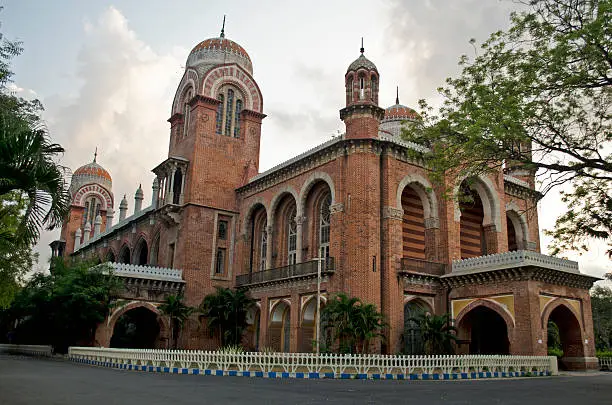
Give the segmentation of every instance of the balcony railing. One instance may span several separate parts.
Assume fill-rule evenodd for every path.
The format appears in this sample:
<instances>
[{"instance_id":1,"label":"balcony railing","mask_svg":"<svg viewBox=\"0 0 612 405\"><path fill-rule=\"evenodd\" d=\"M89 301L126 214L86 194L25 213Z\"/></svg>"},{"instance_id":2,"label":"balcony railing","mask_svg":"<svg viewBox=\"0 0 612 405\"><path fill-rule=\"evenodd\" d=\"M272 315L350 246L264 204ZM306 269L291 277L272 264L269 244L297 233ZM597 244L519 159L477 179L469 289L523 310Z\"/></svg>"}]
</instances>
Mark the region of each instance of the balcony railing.
<instances>
[{"instance_id":1,"label":"balcony railing","mask_svg":"<svg viewBox=\"0 0 612 405\"><path fill-rule=\"evenodd\" d=\"M238 287L254 284L274 282L299 277L316 277L318 270L318 260L311 260L305 262L267 270L240 275L236 276L236 284ZM330 257L321 263L322 269L321 267L322 274L332 274L335 270L334 258Z\"/></svg>"},{"instance_id":2,"label":"balcony railing","mask_svg":"<svg viewBox=\"0 0 612 405\"><path fill-rule=\"evenodd\" d=\"M439 276L445 275L446 271L447 265L443 263L429 261L412 258L401 258L401 268L400 273L414 273L430 275Z\"/></svg>"}]
</instances>

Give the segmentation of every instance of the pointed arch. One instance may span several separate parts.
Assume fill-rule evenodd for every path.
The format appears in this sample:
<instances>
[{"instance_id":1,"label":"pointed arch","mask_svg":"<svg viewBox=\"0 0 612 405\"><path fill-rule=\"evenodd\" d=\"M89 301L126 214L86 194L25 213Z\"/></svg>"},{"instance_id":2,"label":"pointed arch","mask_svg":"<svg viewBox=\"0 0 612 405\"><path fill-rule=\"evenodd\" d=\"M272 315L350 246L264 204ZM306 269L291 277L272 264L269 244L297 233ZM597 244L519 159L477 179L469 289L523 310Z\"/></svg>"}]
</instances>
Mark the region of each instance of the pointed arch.
<instances>
[{"instance_id":1,"label":"pointed arch","mask_svg":"<svg viewBox=\"0 0 612 405\"><path fill-rule=\"evenodd\" d=\"M144 235L141 234L138 239L134 249L134 253L132 257L133 264L140 265L148 265L149 261L149 249L147 241Z\"/></svg>"},{"instance_id":2,"label":"pointed arch","mask_svg":"<svg viewBox=\"0 0 612 405\"><path fill-rule=\"evenodd\" d=\"M529 230L527 221L524 215L525 214L521 214L520 210L516 204L506 204L507 227L512 226L516 237L517 250L525 250L528 248L529 234Z\"/></svg>"},{"instance_id":3,"label":"pointed arch","mask_svg":"<svg viewBox=\"0 0 612 405\"><path fill-rule=\"evenodd\" d=\"M438 218L438 202L431 183L424 177L418 174L407 174L400 182L397 189L396 199L397 209L402 209L402 197L405 187L411 187L419 196L422 200L425 218Z\"/></svg>"},{"instance_id":4,"label":"pointed arch","mask_svg":"<svg viewBox=\"0 0 612 405\"><path fill-rule=\"evenodd\" d=\"M499 196L492 181L489 177L482 175L469 178L470 183L469 185L472 190L476 192L482 201L484 214L483 225L494 225L496 232L501 232L501 220L500 215L501 209ZM455 221L460 222L461 213L458 196L461 185L464 181L468 180L467 176L466 176L456 183L453 194L455 197Z\"/></svg>"},{"instance_id":5,"label":"pointed arch","mask_svg":"<svg viewBox=\"0 0 612 405\"><path fill-rule=\"evenodd\" d=\"M131 250L128 244L124 243L120 249L118 258L119 262L119 263L130 264L131 262Z\"/></svg>"}]
</instances>

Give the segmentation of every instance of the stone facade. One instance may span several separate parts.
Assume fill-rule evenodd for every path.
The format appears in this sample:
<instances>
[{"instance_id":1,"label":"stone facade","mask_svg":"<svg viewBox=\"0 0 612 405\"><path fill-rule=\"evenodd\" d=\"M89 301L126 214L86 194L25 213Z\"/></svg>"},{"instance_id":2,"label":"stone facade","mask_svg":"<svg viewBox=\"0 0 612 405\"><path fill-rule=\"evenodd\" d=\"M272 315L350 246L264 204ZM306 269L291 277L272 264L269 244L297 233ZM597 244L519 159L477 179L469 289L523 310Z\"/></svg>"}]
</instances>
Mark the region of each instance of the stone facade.
<instances>
[{"instance_id":1,"label":"stone facade","mask_svg":"<svg viewBox=\"0 0 612 405\"><path fill-rule=\"evenodd\" d=\"M514 354L546 354L546 325L551 318L560 326L568 368L592 368L593 333L588 290L594 279L580 274L575 263L553 262L538 253L540 245L533 176L499 172L469 180L448 178L444 186L431 184L426 167L416 156L426 148L399 139L403 121L416 118L415 111L398 103L386 110L378 106L379 75L376 66L362 54L345 73L346 105L340 112L346 133L260 174L259 151L264 99L252 75L252 62L242 47L222 36L199 44L192 52L172 106L168 159L154 169L151 205L111 226L107 212L101 229L75 245L83 224L83 208L75 196L71 213L62 231L62 255L181 269L187 305L197 306L216 286L246 288L258 303L244 344L250 348L270 347L282 351L310 351L315 334L316 270L318 258L324 258L322 283L323 301L342 291L379 307L389 322L386 341L373 349L389 353L410 352L408 313L416 308L438 314L451 313L461 333L460 351L485 353L492 348ZM194 315L185 326L179 343L186 348L214 348L218 343L204 332L204 322ZM475 200L470 204L443 196L445 186L458 192L461 184ZM78 186L104 188L111 199L104 207L113 209L109 177ZM497 335L488 335L479 329L482 320L491 318L500 325ZM99 336L107 342L112 331L110 319ZM136 301L156 306L160 301L140 299ZM520 259L508 260L508 250ZM219 53L226 53L230 59L219 58Z\"/></svg>"}]
</instances>

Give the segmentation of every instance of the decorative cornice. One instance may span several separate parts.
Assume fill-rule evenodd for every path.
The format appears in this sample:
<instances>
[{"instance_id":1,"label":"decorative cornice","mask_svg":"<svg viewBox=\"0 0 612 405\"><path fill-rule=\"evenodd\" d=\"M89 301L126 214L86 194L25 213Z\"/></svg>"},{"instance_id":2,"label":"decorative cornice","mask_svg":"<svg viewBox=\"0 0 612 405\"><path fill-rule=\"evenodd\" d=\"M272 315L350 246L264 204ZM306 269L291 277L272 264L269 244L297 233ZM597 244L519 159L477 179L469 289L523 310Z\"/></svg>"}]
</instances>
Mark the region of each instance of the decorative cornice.
<instances>
[{"instance_id":1,"label":"decorative cornice","mask_svg":"<svg viewBox=\"0 0 612 405\"><path fill-rule=\"evenodd\" d=\"M445 285L441 284L441 280L439 276L423 274L421 273L406 272L400 271L398 275L401 280L405 289L411 286L427 286L435 288L439 288Z\"/></svg>"},{"instance_id":2,"label":"decorative cornice","mask_svg":"<svg viewBox=\"0 0 612 405\"><path fill-rule=\"evenodd\" d=\"M528 183L521 180L508 175L504 175L504 190L507 194L522 198L530 198L536 200L543 198L543 194L535 190L531 189Z\"/></svg>"},{"instance_id":3,"label":"decorative cornice","mask_svg":"<svg viewBox=\"0 0 612 405\"><path fill-rule=\"evenodd\" d=\"M195 96L191 98L188 102L188 104L192 107L199 103L200 102L206 104L213 105L217 105L221 103L221 101L211 97L200 95L195 95Z\"/></svg>"},{"instance_id":4,"label":"decorative cornice","mask_svg":"<svg viewBox=\"0 0 612 405\"><path fill-rule=\"evenodd\" d=\"M395 207L394 207L387 206L383 207L383 219L401 220L403 219L403 215L404 213L402 209L399 209Z\"/></svg>"},{"instance_id":5,"label":"decorative cornice","mask_svg":"<svg viewBox=\"0 0 612 405\"><path fill-rule=\"evenodd\" d=\"M181 113L176 113L174 114L166 121L172 124L174 124L178 121L182 121L183 119L183 114Z\"/></svg>"},{"instance_id":6,"label":"decorative cornice","mask_svg":"<svg viewBox=\"0 0 612 405\"><path fill-rule=\"evenodd\" d=\"M440 228L439 219L438 217L429 217L424 220L425 229L438 229Z\"/></svg>"},{"instance_id":7,"label":"decorative cornice","mask_svg":"<svg viewBox=\"0 0 612 405\"><path fill-rule=\"evenodd\" d=\"M345 120L349 116L355 114L370 114L376 118L380 121L384 118L385 109L370 103L365 104L353 104L346 107L340 110L340 119Z\"/></svg>"},{"instance_id":8,"label":"decorative cornice","mask_svg":"<svg viewBox=\"0 0 612 405\"><path fill-rule=\"evenodd\" d=\"M252 118L258 120L263 120L267 115L256 111L245 109L244 110L243 108L242 113L244 117Z\"/></svg>"},{"instance_id":9,"label":"decorative cornice","mask_svg":"<svg viewBox=\"0 0 612 405\"><path fill-rule=\"evenodd\" d=\"M453 261L452 266L452 274L458 274L473 273L483 271L530 266L544 268L577 274L580 274L577 262L550 256L530 251L521 250L476 257L467 259Z\"/></svg>"}]
</instances>

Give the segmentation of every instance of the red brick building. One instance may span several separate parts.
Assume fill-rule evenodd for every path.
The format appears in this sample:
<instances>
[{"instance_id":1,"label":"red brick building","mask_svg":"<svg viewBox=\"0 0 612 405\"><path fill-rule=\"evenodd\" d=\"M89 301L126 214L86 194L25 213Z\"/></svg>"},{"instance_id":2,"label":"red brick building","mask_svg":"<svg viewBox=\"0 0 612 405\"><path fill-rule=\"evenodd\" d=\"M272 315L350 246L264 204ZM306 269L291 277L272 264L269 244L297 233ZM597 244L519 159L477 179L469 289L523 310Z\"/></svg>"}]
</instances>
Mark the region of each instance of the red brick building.
<instances>
[{"instance_id":1,"label":"red brick building","mask_svg":"<svg viewBox=\"0 0 612 405\"><path fill-rule=\"evenodd\" d=\"M377 349L389 353L417 353L422 349L418 331L410 318L420 311L451 313L463 341L458 350L473 353L547 354L547 322L552 319L559 327L567 366L582 368L596 365L589 293L594 278L580 274L576 263L538 254L540 247L533 174L518 168L472 179L447 179L447 186L466 189L474 198L470 203L443 197L441 187L432 183L418 155L427 149L400 139L401 124L416 117L415 111L398 103L386 109L379 107L380 78L376 66L361 53L345 72L346 105L339 111L347 132L267 171L259 173L259 150L264 112L262 95L253 75L252 61L244 48L222 35L202 42L191 51L171 109L168 158L156 167L150 206L142 208L143 189L136 191L134 213L127 217L127 199L121 201L119 223L112 224L114 202L110 175L95 162L76 170L72 181L72 210L62 230L61 240L52 244L55 254L88 257L119 263L117 273L127 278L125 300L98 330L98 345L109 346L117 317L142 306L153 312L165 294L184 291L188 305L197 306L216 286L246 288L257 302L245 344L252 348L270 347L280 351L311 351L315 329L317 258L321 260L323 300L341 291L378 306L388 319L387 341ZM180 337L183 348L212 348L217 344L205 332L204 322L194 315ZM160 316L160 336L155 345L165 345L166 327Z\"/></svg>"}]
</instances>

